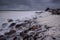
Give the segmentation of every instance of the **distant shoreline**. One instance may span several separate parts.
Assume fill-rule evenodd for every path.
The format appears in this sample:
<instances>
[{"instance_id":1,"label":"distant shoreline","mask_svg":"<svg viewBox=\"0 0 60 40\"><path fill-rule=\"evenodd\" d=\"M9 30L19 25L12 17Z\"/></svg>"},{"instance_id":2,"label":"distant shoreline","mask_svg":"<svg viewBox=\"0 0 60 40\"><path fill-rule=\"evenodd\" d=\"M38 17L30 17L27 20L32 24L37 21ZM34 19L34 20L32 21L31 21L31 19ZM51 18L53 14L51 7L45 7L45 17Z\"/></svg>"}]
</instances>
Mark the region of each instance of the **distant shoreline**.
<instances>
[{"instance_id":1,"label":"distant shoreline","mask_svg":"<svg viewBox=\"0 0 60 40\"><path fill-rule=\"evenodd\" d=\"M0 10L1 11L42 11L40 10Z\"/></svg>"},{"instance_id":2,"label":"distant shoreline","mask_svg":"<svg viewBox=\"0 0 60 40\"><path fill-rule=\"evenodd\" d=\"M0 10L1 11L32 11L30 10Z\"/></svg>"}]
</instances>

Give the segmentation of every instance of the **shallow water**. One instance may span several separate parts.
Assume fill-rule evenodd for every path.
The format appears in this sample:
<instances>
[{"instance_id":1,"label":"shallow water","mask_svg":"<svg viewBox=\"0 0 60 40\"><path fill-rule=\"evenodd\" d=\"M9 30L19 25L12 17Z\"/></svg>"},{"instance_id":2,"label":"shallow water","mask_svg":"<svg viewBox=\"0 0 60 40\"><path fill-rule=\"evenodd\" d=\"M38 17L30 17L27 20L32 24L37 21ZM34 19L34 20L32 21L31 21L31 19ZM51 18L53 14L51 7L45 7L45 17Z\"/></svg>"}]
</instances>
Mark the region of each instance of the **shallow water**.
<instances>
[{"instance_id":1,"label":"shallow water","mask_svg":"<svg viewBox=\"0 0 60 40\"><path fill-rule=\"evenodd\" d=\"M36 11L0 11L0 23L5 22L6 19L11 19L15 20L20 19L20 20L31 19L33 16L34 18L35 12Z\"/></svg>"}]
</instances>

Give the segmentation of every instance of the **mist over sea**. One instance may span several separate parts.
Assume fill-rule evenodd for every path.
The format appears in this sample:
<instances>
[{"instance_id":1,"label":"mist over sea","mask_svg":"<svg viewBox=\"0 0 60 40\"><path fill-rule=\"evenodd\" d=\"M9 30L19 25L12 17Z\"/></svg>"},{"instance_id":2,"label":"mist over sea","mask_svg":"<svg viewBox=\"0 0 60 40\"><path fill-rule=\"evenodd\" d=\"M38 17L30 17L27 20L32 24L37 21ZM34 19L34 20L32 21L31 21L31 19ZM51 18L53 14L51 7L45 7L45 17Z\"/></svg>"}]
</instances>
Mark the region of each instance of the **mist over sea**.
<instances>
[{"instance_id":1,"label":"mist over sea","mask_svg":"<svg viewBox=\"0 0 60 40\"><path fill-rule=\"evenodd\" d=\"M0 10L43 10L47 8L47 7L54 8L60 8L60 0L0 0Z\"/></svg>"}]
</instances>

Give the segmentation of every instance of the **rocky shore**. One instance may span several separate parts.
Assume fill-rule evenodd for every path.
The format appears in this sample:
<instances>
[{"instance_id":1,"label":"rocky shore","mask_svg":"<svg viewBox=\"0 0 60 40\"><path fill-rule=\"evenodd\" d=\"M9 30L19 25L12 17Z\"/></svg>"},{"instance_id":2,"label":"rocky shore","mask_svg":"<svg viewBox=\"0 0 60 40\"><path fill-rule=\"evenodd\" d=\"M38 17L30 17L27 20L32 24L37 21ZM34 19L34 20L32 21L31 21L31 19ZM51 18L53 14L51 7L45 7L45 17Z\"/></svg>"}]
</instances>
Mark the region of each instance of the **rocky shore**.
<instances>
[{"instance_id":1,"label":"rocky shore","mask_svg":"<svg viewBox=\"0 0 60 40\"><path fill-rule=\"evenodd\" d=\"M35 12L36 13L36 16L31 19L29 19L28 20L27 19L22 21L22 20L20 20L18 19L19 20L7 19L7 22L6 23L2 23L1 28L0 28L0 40L60 40L60 26L55 26L56 24L55 24L55 21L53 22L52 24L50 20L51 20L51 19L49 19L49 21L48 20L47 21L44 19L47 17L49 18L49 16L51 16L50 18L53 17L57 18L57 17L55 17L55 15L59 15L60 16L60 10L59 9L50 9L48 8L45 11L41 11L41 12ZM55 25L54 26L51 26L51 24L53 25L54 22ZM58 10L57 12L56 10ZM53 15L52 17L51 15ZM52 11L51 10L52 10ZM54 13L55 12L55 13ZM53 20L53 19L52 19ZM57 19L58 20L58 19ZM49 22L50 21L50 22Z\"/></svg>"}]
</instances>

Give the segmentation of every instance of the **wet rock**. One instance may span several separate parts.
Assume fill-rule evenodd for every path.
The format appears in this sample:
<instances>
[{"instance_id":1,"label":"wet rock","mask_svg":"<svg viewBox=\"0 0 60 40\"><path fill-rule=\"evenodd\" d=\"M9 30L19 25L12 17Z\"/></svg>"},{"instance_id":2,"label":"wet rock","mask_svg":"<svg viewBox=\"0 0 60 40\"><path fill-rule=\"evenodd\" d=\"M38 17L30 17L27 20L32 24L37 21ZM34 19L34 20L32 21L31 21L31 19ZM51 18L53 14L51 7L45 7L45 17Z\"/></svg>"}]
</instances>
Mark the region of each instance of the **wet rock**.
<instances>
[{"instance_id":1,"label":"wet rock","mask_svg":"<svg viewBox=\"0 0 60 40\"><path fill-rule=\"evenodd\" d=\"M23 40L29 40L29 38L30 36L26 34L23 38Z\"/></svg>"},{"instance_id":2,"label":"wet rock","mask_svg":"<svg viewBox=\"0 0 60 40\"><path fill-rule=\"evenodd\" d=\"M45 28L49 30L51 28L53 27L49 27L46 25L44 25Z\"/></svg>"},{"instance_id":3,"label":"wet rock","mask_svg":"<svg viewBox=\"0 0 60 40\"><path fill-rule=\"evenodd\" d=\"M10 32L11 34L16 32L16 30L12 30L14 29L10 30Z\"/></svg>"},{"instance_id":4,"label":"wet rock","mask_svg":"<svg viewBox=\"0 0 60 40\"><path fill-rule=\"evenodd\" d=\"M25 36L23 35L27 34L27 32L28 32L33 28L28 28L30 29L25 30L19 34L21 35L19 36Z\"/></svg>"},{"instance_id":5,"label":"wet rock","mask_svg":"<svg viewBox=\"0 0 60 40\"><path fill-rule=\"evenodd\" d=\"M56 38L49 35L47 35L45 36L40 40L56 40Z\"/></svg>"},{"instance_id":6,"label":"wet rock","mask_svg":"<svg viewBox=\"0 0 60 40\"><path fill-rule=\"evenodd\" d=\"M17 37L14 37L13 40L17 40Z\"/></svg>"},{"instance_id":7,"label":"wet rock","mask_svg":"<svg viewBox=\"0 0 60 40\"><path fill-rule=\"evenodd\" d=\"M5 36L1 35L0 34L0 38Z\"/></svg>"},{"instance_id":8,"label":"wet rock","mask_svg":"<svg viewBox=\"0 0 60 40\"><path fill-rule=\"evenodd\" d=\"M13 30L10 30L10 32L6 32L5 35L11 35L15 33L17 31Z\"/></svg>"},{"instance_id":9,"label":"wet rock","mask_svg":"<svg viewBox=\"0 0 60 40\"><path fill-rule=\"evenodd\" d=\"M3 23L2 26L4 28L9 24L7 23Z\"/></svg>"},{"instance_id":10,"label":"wet rock","mask_svg":"<svg viewBox=\"0 0 60 40\"><path fill-rule=\"evenodd\" d=\"M3 29L0 29L0 31L3 31Z\"/></svg>"},{"instance_id":11,"label":"wet rock","mask_svg":"<svg viewBox=\"0 0 60 40\"><path fill-rule=\"evenodd\" d=\"M0 38L0 40L6 40L6 38Z\"/></svg>"},{"instance_id":12,"label":"wet rock","mask_svg":"<svg viewBox=\"0 0 60 40\"><path fill-rule=\"evenodd\" d=\"M21 20L19 19L15 20L18 22L21 22Z\"/></svg>"},{"instance_id":13,"label":"wet rock","mask_svg":"<svg viewBox=\"0 0 60 40\"><path fill-rule=\"evenodd\" d=\"M24 35L22 34L24 34L30 31L32 28L28 28L30 29L25 30L19 34L22 36Z\"/></svg>"},{"instance_id":14,"label":"wet rock","mask_svg":"<svg viewBox=\"0 0 60 40\"><path fill-rule=\"evenodd\" d=\"M38 28L38 26L37 25L33 25L32 28L32 30L34 30Z\"/></svg>"},{"instance_id":15,"label":"wet rock","mask_svg":"<svg viewBox=\"0 0 60 40\"><path fill-rule=\"evenodd\" d=\"M29 35L26 34L28 33L21 32L20 35L23 39L23 40L28 39Z\"/></svg>"},{"instance_id":16,"label":"wet rock","mask_svg":"<svg viewBox=\"0 0 60 40\"><path fill-rule=\"evenodd\" d=\"M51 8L46 8L45 12L46 11L49 11L50 9Z\"/></svg>"},{"instance_id":17,"label":"wet rock","mask_svg":"<svg viewBox=\"0 0 60 40\"><path fill-rule=\"evenodd\" d=\"M20 28L19 27L21 28L22 25L23 27L23 24L18 24L14 27L16 28Z\"/></svg>"},{"instance_id":18,"label":"wet rock","mask_svg":"<svg viewBox=\"0 0 60 40\"><path fill-rule=\"evenodd\" d=\"M13 19L8 19L7 18L8 22L13 22Z\"/></svg>"},{"instance_id":19,"label":"wet rock","mask_svg":"<svg viewBox=\"0 0 60 40\"><path fill-rule=\"evenodd\" d=\"M56 38L54 37L51 38L54 40L56 40Z\"/></svg>"},{"instance_id":20,"label":"wet rock","mask_svg":"<svg viewBox=\"0 0 60 40\"><path fill-rule=\"evenodd\" d=\"M29 24L27 22L24 22L16 24L16 28L18 25L18 27L21 26L25 27L27 25L25 24Z\"/></svg>"},{"instance_id":21,"label":"wet rock","mask_svg":"<svg viewBox=\"0 0 60 40\"><path fill-rule=\"evenodd\" d=\"M31 32L32 28L28 28L30 29L24 30L24 31L20 33L20 35L23 39L24 40L31 40L31 38L33 35Z\"/></svg>"},{"instance_id":22,"label":"wet rock","mask_svg":"<svg viewBox=\"0 0 60 40\"><path fill-rule=\"evenodd\" d=\"M0 40L6 40L6 38L2 35L0 35Z\"/></svg>"},{"instance_id":23,"label":"wet rock","mask_svg":"<svg viewBox=\"0 0 60 40\"><path fill-rule=\"evenodd\" d=\"M32 21L28 20L23 21L29 23Z\"/></svg>"},{"instance_id":24,"label":"wet rock","mask_svg":"<svg viewBox=\"0 0 60 40\"><path fill-rule=\"evenodd\" d=\"M52 10L52 15L56 15L57 14L57 10L53 9Z\"/></svg>"},{"instance_id":25,"label":"wet rock","mask_svg":"<svg viewBox=\"0 0 60 40\"><path fill-rule=\"evenodd\" d=\"M17 24L15 23L11 23L9 27L15 26Z\"/></svg>"},{"instance_id":26,"label":"wet rock","mask_svg":"<svg viewBox=\"0 0 60 40\"><path fill-rule=\"evenodd\" d=\"M34 37L34 40L37 40L37 36L39 35L35 34L37 35L34 35L33 39Z\"/></svg>"},{"instance_id":27,"label":"wet rock","mask_svg":"<svg viewBox=\"0 0 60 40\"><path fill-rule=\"evenodd\" d=\"M57 9L57 14L60 15L60 9Z\"/></svg>"},{"instance_id":28,"label":"wet rock","mask_svg":"<svg viewBox=\"0 0 60 40\"><path fill-rule=\"evenodd\" d=\"M60 9L56 8L58 9L49 9L48 11L52 13L52 15L60 15ZM48 8L47 7L47 9L48 9Z\"/></svg>"}]
</instances>

